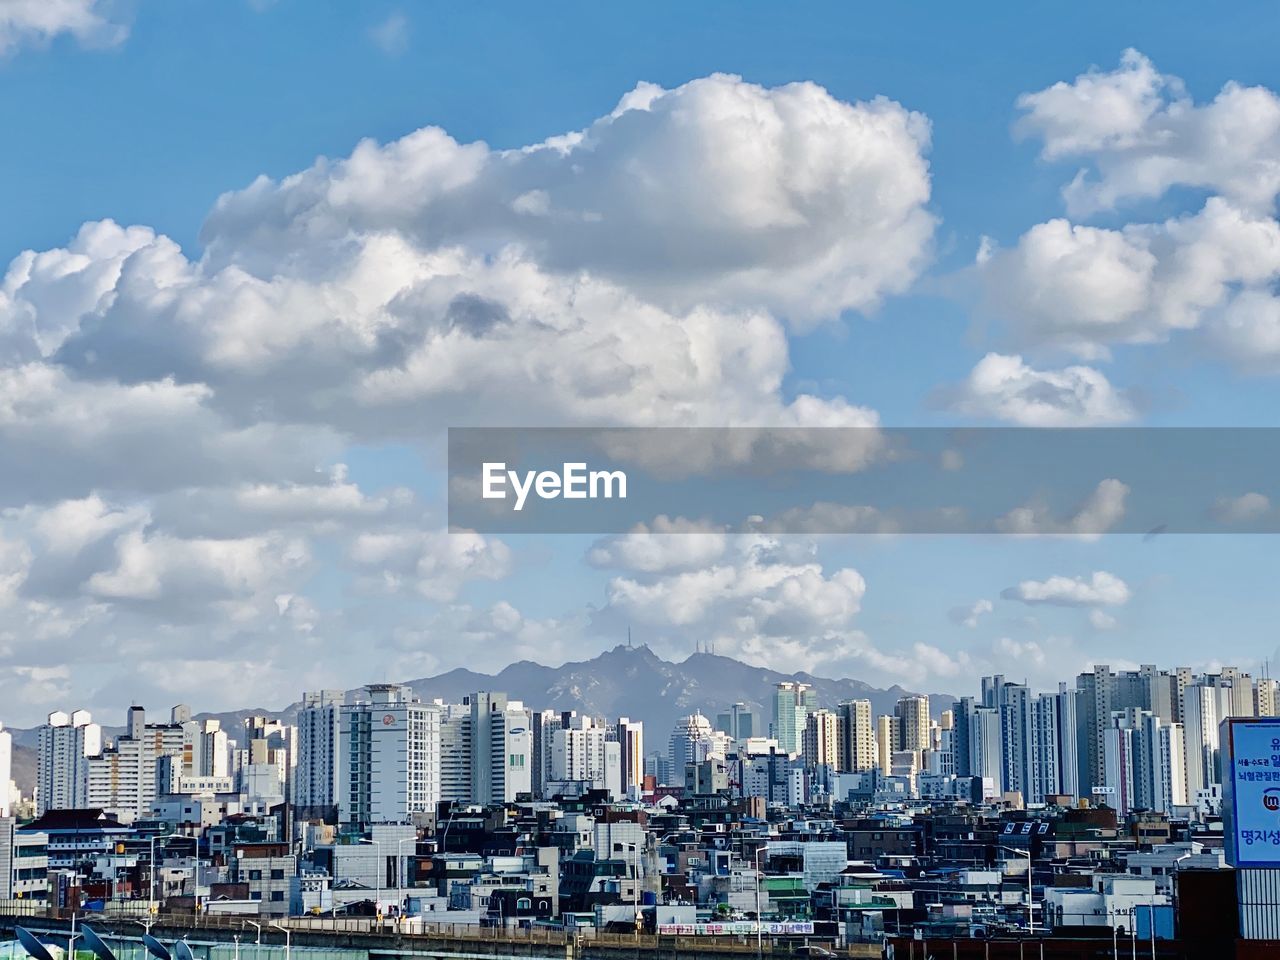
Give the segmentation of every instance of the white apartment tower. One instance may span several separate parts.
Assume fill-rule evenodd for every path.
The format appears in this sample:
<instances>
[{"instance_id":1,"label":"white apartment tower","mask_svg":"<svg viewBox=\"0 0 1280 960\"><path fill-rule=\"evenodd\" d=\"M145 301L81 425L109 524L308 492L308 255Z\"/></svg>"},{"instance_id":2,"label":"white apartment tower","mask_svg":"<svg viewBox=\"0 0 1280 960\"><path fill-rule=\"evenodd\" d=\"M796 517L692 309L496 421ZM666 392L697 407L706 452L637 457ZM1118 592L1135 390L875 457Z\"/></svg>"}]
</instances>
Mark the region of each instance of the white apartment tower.
<instances>
[{"instance_id":1,"label":"white apartment tower","mask_svg":"<svg viewBox=\"0 0 1280 960\"><path fill-rule=\"evenodd\" d=\"M574 784L581 789L603 789L607 788L606 749L608 729L602 724L590 717L574 715L566 718L560 726L550 731L549 770L548 790L553 793L569 791Z\"/></svg>"},{"instance_id":2,"label":"white apartment tower","mask_svg":"<svg viewBox=\"0 0 1280 960\"><path fill-rule=\"evenodd\" d=\"M489 805L496 805L514 801L520 793L531 793L533 778L533 726L531 714L520 701L509 701L505 693L479 692L470 696L471 716L471 780L472 802Z\"/></svg>"},{"instance_id":3,"label":"white apartment tower","mask_svg":"<svg viewBox=\"0 0 1280 960\"><path fill-rule=\"evenodd\" d=\"M414 698L409 688L392 684L376 684L366 687L367 699L342 705L340 715L338 781L339 823L363 829L377 823L405 823L415 814L433 811L440 798L440 708L434 704L425 704Z\"/></svg>"},{"instance_id":4,"label":"white apartment tower","mask_svg":"<svg viewBox=\"0 0 1280 960\"><path fill-rule=\"evenodd\" d=\"M181 758L184 754L184 732L182 723L147 724L144 707L134 705L128 711L125 734L116 739L113 745L87 761L86 807L100 808L126 822L148 815L159 792L157 785L157 763L161 757Z\"/></svg>"},{"instance_id":5,"label":"white apartment tower","mask_svg":"<svg viewBox=\"0 0 1280 960\"><path fill-rule=\"evenodd\" d=\"M613 729L613 737L620 745L620 763L621 795L636 799L640 797L644 784L644 736L643 723L622 716Z\"/></svg>"},{"instance_id":6,"label":"white apartment tower","mask_svg":"<svg viewBox=\"0 0 1280 960\"><path fill-rule=\"evenodd\" d=\"M183 774L194 777L215 777L224 778L230 776L230 753L231 741L218 720L195 721L191 719L180 720L174 719L182 725L184 739L183 754Z\"/></svg>"},{"instance_id":7,"label":"white apartment tower","mask_svg":"<svg viewBox=\"0 0 1280 960\"><path fill-rule=\"evenodd\" d=\"M299 818L322 817L336 812L338 805L338 770L341 753L341 709L346 697L341 690L321 690L314 692L304 692L302 704L297 719L298 760L295 775L295 793L294 800Z\"/></svg>"},{"instance_id":8,"label":"white apartment tower","mask_svg":"<svg viewBox=\"0 0 1280 960\"><path fill-rule=\"evenodd\" d=\"M469 703L459 704L447 704L437 701L440 712L440 757L441 801L463 804L470 803L472 795L472 754L471 709Z\"/></svg>"},{"instance_id":9,"label":"white apartment tower","mask_svg":"<svg viewBox=\"0 0 1280 960\"><path fill-rule=\"evenodd\" d=\"M975 707L969 714L969 734L968 739L970 775L990 782L993 791L997 794L1002 790L1001 720L999 711L993 707Z\"/></svg>"},{"instance_id":10,"label":"white apartment tower","mask_svg":"<svg viewBox=\"0 0 1280 960\"><path fill-rule=\"evenodd\" d=\"M1027 685L1003 682L995 689L996 699L995 707L999 710L1002 742L1002 760L1001 764L1003 792L1018 792L1026 802L1037 803L1043 801L1043 794L1038 792L1038 779L1034 775L1036 767L1035 742L1031 691Z\"/></svg>"},{"instance_id":11,"label":"white apartment tower","mask_svg":"<svg viewBox=\"0 0 1280 960\"><path fill-rule=\"evenodd\" d=\"M1199 791L1218 781L1217 771L1219 742L1218 731L1221 718L1218 713L1218 696L1214 688L1197 683L1190 683L1183 692L1182 708L1184 743L1184 771L1187 797L1195 797Z\"/></svg>"},{"instance_id":12,"label":"white apartment tower","mask_svg":"<svg viewBox=\"0 0 1280 960\"><path fill-rule=\"evenodd\" d=\"M840 725L838 715L831 711L821 709L808 714L802 741L802 751L805 763L809 767L827 766L840 770Z\"/></svg>"},{"instance_id":13,"label":"white apartment tower","mask_svg":"<svg viewBox=\"0 0 1280 960\"><path fill-rule=\"evenodd\" d=\"M41 816L48 810L76 809L88 807L88 759L100 755L102 747L101 727L92 721L89 711L77 710L69 715L61 710L51 713L46 724L39 730L38 755L37 811Z\"/></svg>"}]
</instances>

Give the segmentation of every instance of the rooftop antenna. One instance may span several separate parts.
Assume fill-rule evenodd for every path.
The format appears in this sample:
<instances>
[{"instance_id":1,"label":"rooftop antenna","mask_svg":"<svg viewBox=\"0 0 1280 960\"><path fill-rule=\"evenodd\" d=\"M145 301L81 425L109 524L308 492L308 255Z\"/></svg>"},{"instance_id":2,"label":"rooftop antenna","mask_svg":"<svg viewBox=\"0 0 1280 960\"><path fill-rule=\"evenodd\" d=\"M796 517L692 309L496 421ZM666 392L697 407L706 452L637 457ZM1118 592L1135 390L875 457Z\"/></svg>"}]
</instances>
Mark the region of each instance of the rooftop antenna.
<instances>
[{"instance_id":1,"label":"rooftop antenna","mask_svg":"<svg viewBox=\"0 0 1280 960\"><path fill-rule=\"evenodd\" d=\"M631 628L629 624L627 630L627 647L630 648L632 647L632 639Z\"/></svg>"}]
</instances>

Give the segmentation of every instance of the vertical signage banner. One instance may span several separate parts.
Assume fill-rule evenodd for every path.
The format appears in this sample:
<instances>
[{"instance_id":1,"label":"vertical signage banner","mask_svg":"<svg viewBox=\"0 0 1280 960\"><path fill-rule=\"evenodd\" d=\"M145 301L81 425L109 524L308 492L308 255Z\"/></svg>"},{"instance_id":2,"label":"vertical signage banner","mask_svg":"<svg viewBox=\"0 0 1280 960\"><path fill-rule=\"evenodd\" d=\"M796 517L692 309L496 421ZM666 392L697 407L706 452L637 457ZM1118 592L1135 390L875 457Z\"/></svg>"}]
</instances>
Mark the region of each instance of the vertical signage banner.
<instances>
[{"instance_id":1,"label":"vertical signage banner","mask_svg":"<svg viewBox=\"0 0 1280 960\"><path fill-rule=\"evenodd\" d=\"M1280 868L1280 718L1231 718L1223 721L1220 728L1226 852L1228 862L1236 868Z\"/></svg>"}]
</instances>

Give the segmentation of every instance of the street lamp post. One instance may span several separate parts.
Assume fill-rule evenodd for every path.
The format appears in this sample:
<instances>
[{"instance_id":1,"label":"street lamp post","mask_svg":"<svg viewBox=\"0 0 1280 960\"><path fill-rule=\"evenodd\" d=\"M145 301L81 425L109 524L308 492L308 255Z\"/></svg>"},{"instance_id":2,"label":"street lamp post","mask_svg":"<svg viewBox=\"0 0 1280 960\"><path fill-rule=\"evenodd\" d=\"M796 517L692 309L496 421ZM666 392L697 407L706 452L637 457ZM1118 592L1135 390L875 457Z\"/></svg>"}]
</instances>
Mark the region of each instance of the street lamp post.
<instances>
[{"instance_id":1,"label":"street lamp post","mask_svg":"<svg viewBox=\"0 0 1280 960\"><path fill-rule=\"evenodd\" d=\"M399 925L399 918L403 911L404 898L403 891L402 875L401 874L403 862L402 845L407 842L411 842L415 844L415 854L416 852L416 844L418 839L415 833L415 836L400 839L397 843L397 861L396 868L397 890L397 922Z\"/></svg>"},{"instance_id":2,"label":"street lamp post","mask_svg":"<svg viewBox=\"0 0 1280 960\"><path fill-rule=\"evenodd\" d=\"M375 846L377 855L378 866L375 870L375 916L379 921L381 918L381 875L384 864L381 853L381 845L379 841L368 838L359 838L358 843Z\"/></svg>"},{"instance_id":3,"label":"street lamp post","mask_svg":"<svg viewBox=\"0 0 1280 960\"><path fill-rule=\"evenodd\" d=\"M756 887L755 891L756 909L757 959L762 958L762 924L761 889L762 875L761 854L766 852L767 847L763 845L755 851L753 858L756 868L755 873Z\"/></svg>"},{"instance_id":4,"label":"street lamp post","mask_svg":"<svg viewBox=\"0 0 1280 960\"><path fill-rule=\"evenodd\" d=\"M165 840L175 838L188 839L185 834L171 833L164 835L157 835L150 838L149 843L150 856L149 863L149 878L148 915L153 916L156 912L155 895L155 845L157 840Z\"/></svg>"},{"instance_id":5,"label":"street lamp post","mask_svg":"<svg viewBox=\"0 0 1280 960\"><path fill-rule=\"evenodd\" d=\"M998 845L999 849L1018 854L1027 858L1027 874L1028 896L1027 904L1028 920L1028 935L1034 935L1034 912L1033 889L1033 861L1030 846L1026 851L1008 846Z\"/></svg>"},{"instance_id":6,"label":"street lamp post","mask_svg":"<svg viewBox=\"0 0 1280 960\"><path fill-rule=\"evenodd\" d=\"M285 960L290 960L291 942L291 929L275 922L271 922L270 926L285 933L286 939L286 945Z\"/></svg>"},{"instance_id":7,"label":"street lamp post","mask_svg":"<svg viewBox=\"0 0 1280 960\"><path fill-rule=\"evenodd\" d=\"M255 927L256 932L254 960L259 960L262 929L260 924L251 920L244 920L242 923L242 930L246 923Z\"/></svg>"}]
</instances>

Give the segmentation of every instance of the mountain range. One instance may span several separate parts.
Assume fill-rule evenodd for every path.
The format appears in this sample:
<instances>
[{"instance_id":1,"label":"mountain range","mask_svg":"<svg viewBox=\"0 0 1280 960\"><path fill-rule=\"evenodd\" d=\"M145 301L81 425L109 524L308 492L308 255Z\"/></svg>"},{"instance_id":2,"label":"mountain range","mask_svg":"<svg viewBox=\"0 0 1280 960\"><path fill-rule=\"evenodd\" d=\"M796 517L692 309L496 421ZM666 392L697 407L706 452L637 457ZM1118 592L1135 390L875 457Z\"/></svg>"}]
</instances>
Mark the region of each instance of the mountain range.
<instances>
[{"instance_id":1,"label":"mountain range","mask_svg":"<svg viewBox=\"0 0 1280 960\"><path fill-rule=\"evenodd\" d=\"M458 668L437 676L407 681L407 685L423 700L442 699L455 703L468 694L481 690L502 691L533 709L571 710L612 719L623 716L645 723L646 752L665 751L670 732L679 719L699 710L714 722L716 714L739 701L754 711L759 727L766 730L772 718L771 695L776 683L788 680L810 684L815 688L820 706L830 706L847 699L870 699L874 714L892 713L896 700L913 692L896 685L884 690L857 679L825 679L806 673L784 673L711 653L695 653L680 663L664 660L644 645L620 645L592 659L551 667L528 661L515 662L494 675ZM29 794L34 776L33 750L39 733L35 730L14 729L14 778ZM296 702L280 710L257 708L196 715L198 719L218 719L233 738L247 716L261 715L293 721L301 704ZM953 695L930 693L930 705L934 716L954 705ZM122 728L104 727L104 737L119 735ZM157 713L152 719L167 719L167 713Z\"/></svg>"}]
</instances>

